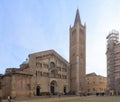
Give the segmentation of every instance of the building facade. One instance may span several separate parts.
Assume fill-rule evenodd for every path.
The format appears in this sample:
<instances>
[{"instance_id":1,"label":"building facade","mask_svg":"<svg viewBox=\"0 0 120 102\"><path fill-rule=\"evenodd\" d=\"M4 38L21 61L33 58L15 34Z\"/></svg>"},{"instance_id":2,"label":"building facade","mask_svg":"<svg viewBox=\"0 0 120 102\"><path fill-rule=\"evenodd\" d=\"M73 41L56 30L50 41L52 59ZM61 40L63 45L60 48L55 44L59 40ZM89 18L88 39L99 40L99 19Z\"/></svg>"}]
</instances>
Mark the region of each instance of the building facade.
<instances>
[{"instance_id":1,"label":"building facade","mask_svg":"<svg viewBox=\"0 0 120 102\"><path fill-rule=\"evenodd\" d=\"M98 75L95 73L89 73L91 74L87 74L86 77L86 91L88 95L95 95L97 93L106 93L107 82L107 78L103 76L99 75Z\"/></svg>"},{"instance_id":2,"label":"building facade","mask_svg":"<svg viewBox=\"0 0 120 102\"><path fill-rule=\"evenodd\" d=\"M39 96L41 92L42 93L46 93L44 92L48 93L49 92L54 95L54 94L61 93L65 94L69 92L69 63L62 57L56 52L53 50L47 50L49 51L45 51L32 54L29 55L29 61L30 73L34 73L32 79L32 84L33 82L32 87L34 87L36 91L37 92L35 92L37 96Z\"/></svg>"},{"instance_id":3,"label":"building facade","mask_svg":"<svg viewBox=\"0 0 120 102\"><path fill-rule=\"evenodd\" d=\"M70 87L71 91L75 93L77 95L79 95L79 93L84 93L85 91L85 82L86 66L86 26L81 24L81 21L78 9L77 10L76 15L73 27L70 27L70 50L69 48L70 52Z\"/></svg>"},{"instance_id":4,"label":"building facade","mask_svg":"<svg viewBox=\"0 0 120 102\"><path fill-rule=\"evenodd\" d=\"M71 29L70 27L70 63L67 61L61 56L56 52L54 50L50 50L29 54L28 59L20 65L20 68L8 68L6 69L6 73L1 77L2 83L2 92L4 92L2 95L3 98L9 96L9 95L13 97L27 97L45 95L51 94L54 95L58 93L65 94L67 94L69 92L73 93L77 95L78 95L80 91L84 92L85 80L85 65L86 61L85 56L86 52L85 51L85 44L86 42L85 37L85 26L82 25L80 19L79 12L77 9L76 16L74 25ZM78 63L76 64L74 66L74 63ZM75 48L72 47L76 46L75 47Z\"/></svg>"},{"instance_id":5,"label":"building facade","mask_svg":"<svg viewBox=\"0 0 120 102\"><path fill-rule=\"evenodd\" d=\"M107 59L107 90L110 92L114 92L116 94L120 94L120 49L119 36L119 32L114 30L107 36L107 49L106 53Z\"/></svg>"},{"instance_id":6,"label":"building facade","mask_svg":"<svg viewBox=\"0 0 120 102\"><path fill-rule=\"evenodd\" d=\"M12 96L13 98L20 97L28 97L32 96L31 82L31 78L32 76L33 75L29 74L22 72L23 73L19 72L11 72L13 73L8 73L3 76L2 77L2 98L6 98L8 96Z\"/></svg>"},{"instance_id":7,"label":"building facade","mask_svg":"<svg viewBox=\"0 0 120 102\"><path fill-rule=\"evenodd\" d=\"M62 94L66 94L70 91L69 86L69 63L62 57L56 52L53 50L46 50L48 51L37 52L39 53L34 53L29 55L29 59L24 62L21 64L19 69L15 68L10 68L6 69L6 74L2 76L2 85L3 83L2 91L4 92L2 95L3 99L4 98L10 95L10 96L15 97L27 97L45 95L49 95L50 93L53 95L60 93Z\"/></svg>"}]
</instances>

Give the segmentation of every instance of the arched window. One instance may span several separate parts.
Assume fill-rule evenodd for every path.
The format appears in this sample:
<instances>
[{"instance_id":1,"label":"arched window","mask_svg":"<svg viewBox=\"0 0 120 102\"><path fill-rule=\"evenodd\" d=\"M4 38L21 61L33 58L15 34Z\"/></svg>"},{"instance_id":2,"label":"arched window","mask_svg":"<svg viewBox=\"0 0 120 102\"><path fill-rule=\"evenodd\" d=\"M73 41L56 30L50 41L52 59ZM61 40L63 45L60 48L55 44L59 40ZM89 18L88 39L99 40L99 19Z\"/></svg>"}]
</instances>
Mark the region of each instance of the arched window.
<instances>
[{"instance_id":1,"label":"arched window","mask_svg":"<svg viewBox=\"0 0 120 102\"><path fill-rule=\"evenodd\" d=\"M55 63L53 62L50 63L50 68L55 68Z\"/></svg>"}]
</instances>

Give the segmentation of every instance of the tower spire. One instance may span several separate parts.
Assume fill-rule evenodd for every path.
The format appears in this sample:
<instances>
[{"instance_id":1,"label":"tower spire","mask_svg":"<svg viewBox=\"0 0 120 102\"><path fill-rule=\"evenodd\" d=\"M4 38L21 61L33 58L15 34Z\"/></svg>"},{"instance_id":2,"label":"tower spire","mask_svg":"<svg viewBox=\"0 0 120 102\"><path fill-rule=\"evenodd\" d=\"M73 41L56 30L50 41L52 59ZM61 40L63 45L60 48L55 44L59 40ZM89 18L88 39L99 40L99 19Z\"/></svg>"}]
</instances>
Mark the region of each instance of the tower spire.
<instances>
[{"instance_id":1,"label":"tower spire","mask_svg":"<svg viewBox=\"0 0 120 102\"><path fill-rule=\"evenodd\" d=\"M75 22L74 20L74 25L78 24L77 23L81 24L81 21L79 13L79 9L77 9L76 13Z\"/></svg>"}]
</instances>

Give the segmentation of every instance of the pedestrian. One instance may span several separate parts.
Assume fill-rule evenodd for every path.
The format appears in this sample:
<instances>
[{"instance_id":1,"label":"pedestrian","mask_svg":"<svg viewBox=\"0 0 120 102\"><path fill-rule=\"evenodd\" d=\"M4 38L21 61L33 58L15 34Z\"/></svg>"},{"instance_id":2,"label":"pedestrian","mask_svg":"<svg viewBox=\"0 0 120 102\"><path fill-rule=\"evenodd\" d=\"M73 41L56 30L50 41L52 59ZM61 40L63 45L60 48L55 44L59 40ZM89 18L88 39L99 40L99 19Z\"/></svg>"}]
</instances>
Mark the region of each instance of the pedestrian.
<instances>
[{"instance_id":1,"label":"pedestrian","mask_svg":"<svg viewBox=\"0 0 120 102\"><path fill-rule=\"evenodd\" d=\"M59 99L61 97L61 93L59 93L58 95Z\"/></svg>"},{"instance_id":2,"label":"pedestrian","mask_svg":"<svg viewBox=\"0 0 120 102\"><path fill-rule=\"evenodd\" d=\"M11 102L11 98L12 100L11 96L8 96L8 102Z\"/></svg>"},{"instance_id":3,"label":"pedestrian","mask_svg":"<svg viewBox=\"0 0 120 102\"><path fill-rule=\"evenodd\" d=\"M2 102L2 98L0 96L0 102Z\"/></svg>"}]
</instances>

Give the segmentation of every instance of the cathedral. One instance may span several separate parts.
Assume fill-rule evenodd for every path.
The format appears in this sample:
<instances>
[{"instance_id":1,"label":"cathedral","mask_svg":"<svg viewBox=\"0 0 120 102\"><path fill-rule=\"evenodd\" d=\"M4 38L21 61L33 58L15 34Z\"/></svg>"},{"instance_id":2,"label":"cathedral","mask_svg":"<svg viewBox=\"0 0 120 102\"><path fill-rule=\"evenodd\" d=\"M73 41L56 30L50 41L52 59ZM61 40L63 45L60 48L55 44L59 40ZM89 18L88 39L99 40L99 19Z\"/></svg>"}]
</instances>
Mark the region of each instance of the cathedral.
<instances>
[{"instance_id":1,"label":"cathedral","mask_svg":"<svg viewBox=\"0 0 120 102\"><path fill-rule=\"evenodd\" d=\"M2 97L12 96L13 97L28 97L44 95L48 95L50 94L55 95L59 93L65 95L69 93L76 95L83 94L85 93L85 85L86 65L86 24L82 25L79 13L79 11L77 8L74 24L72 27L70 25L69 34L70 38L69 51L69 62L66 60L54 50L50 50L39 52L33 53L28 55L28 59L21 64L19 68L7 68L5 74L1 76L0 75L0 79L2 86L1 88L2 92Z\"/></svg>"}]
</instances>

